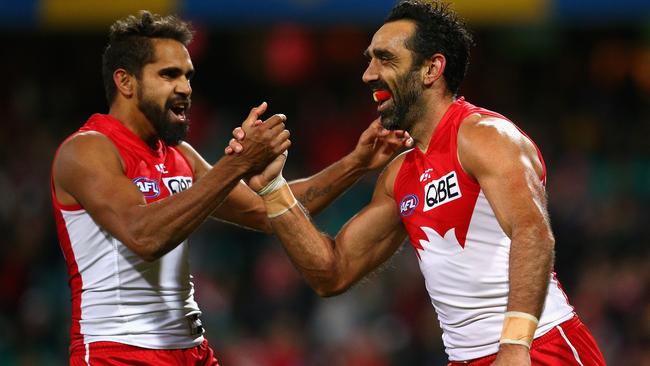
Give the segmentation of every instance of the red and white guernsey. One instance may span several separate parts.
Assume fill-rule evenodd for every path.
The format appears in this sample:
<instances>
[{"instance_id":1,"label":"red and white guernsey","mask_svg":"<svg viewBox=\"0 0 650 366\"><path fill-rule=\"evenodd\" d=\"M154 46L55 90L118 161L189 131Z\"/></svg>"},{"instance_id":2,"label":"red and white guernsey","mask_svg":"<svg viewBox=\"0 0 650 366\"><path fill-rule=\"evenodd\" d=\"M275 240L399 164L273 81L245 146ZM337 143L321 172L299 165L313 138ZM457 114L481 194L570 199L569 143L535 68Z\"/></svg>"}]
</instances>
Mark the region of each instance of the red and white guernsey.
<instances>
[{"instance_id":1,"label":"red and white guernsey","mask_svg":"<svg viewBox=\"0 0 650 366\"><path fill-rule=\"evenodd\" d=\"M476 113L506 119L497 113L476 107L460 98L452 104L438 124L425 154L416 148L407 153L395 181L394 195L401 216L419 260L420 269L443 332L443 341L450 360L468 360L492 354L498 351L498 344L507 304L509 288L508 276L510 240L500 226L490 205L477 181L463 171L457 157L457 135L460 124L468 115ZM541 336L556 325L573 317L574 312L553 273L549 278L548 293L535 337ZM538 149L539 159L543 161Z\"/></svg>"},{"instance_id":2,"label":"red and white guernsey","mask_svg":"<svg viewBox=\"0 0 650 366\"><path fill-rule=\"evenodd\" d=\"M71 350L98 341L112 341L146 348L159 349L186 348L197 346L203 341L203 330L198 318L201 313L193 297L194 290L189 269L187 240L156 261L146 262L97 224L84 208L78 205L68 206L60 204L52 191L59 238L67 264L72 297ZM140 190L148 203L163 199L190 187L193 180L193 171L185 157L175 148L160 142L158 149L154 151L116 119L108 115L94 114L78 132L96 131L108 137L117 148L125 166L125 174Z\"/></svg>"}]
</instances>

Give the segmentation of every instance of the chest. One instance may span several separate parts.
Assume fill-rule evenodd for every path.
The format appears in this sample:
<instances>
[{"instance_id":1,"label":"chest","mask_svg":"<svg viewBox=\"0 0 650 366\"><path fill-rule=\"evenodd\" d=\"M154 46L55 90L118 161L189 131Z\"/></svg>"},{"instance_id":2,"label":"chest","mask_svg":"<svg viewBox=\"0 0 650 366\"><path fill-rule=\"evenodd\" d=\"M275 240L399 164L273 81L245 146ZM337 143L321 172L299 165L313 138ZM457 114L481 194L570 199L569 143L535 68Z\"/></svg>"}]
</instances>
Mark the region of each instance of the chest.
<instances>
[{"instance_id":1,"label":"chest","mask_svg":"<svg viewBox=\"0 0 650 366\"><path fill-rule=\"evenodd\" d=\"M402 221L411 239L411 243L415 244L433 234L452 241L454 245L464 247L466 235L481 190L477 182L465 173L457 157L456 146L447 138L438 141L425 152L414 150L407 155L396 178L394 189L394 195Z\"/></svg>"},{"instance_id":2,"label":"chest","mask_svg":"<svg viewBox=\"0 0 650 366\"><path fill-rule=\"evenodd\" d=\"M123 153L126 169L126 174L133 182L142 193L148 203L167 197L185 190L192 186L193 180L193 172L191 166L178 150L169 148L166 153L158 156L138 154L137 152L131 152Z\"/></svg>"}]
</instances>

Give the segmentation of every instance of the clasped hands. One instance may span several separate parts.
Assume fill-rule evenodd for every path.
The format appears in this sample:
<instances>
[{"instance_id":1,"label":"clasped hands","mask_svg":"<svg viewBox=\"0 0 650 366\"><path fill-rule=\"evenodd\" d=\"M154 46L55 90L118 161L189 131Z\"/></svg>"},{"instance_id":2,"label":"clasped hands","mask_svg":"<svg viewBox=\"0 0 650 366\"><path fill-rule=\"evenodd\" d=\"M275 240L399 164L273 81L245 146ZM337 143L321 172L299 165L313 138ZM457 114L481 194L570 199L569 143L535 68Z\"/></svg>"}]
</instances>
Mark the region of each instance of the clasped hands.
<instances>
[{"instance_id":1,"label":"clasped hands","mask_svg":"<svg viewBox=\"0 0 650 366\"><path fill-rule=\"evenodd\" d=\"M285 128L286 116L282 114L275 114L263 122L260 118L268 108L268 104L264 102L257 107L253 108L241 126L234 129L232 133L233 137L225 149L225 155L245 155L251 148L259 152L247 155L253 155L257 158L245 180L251 189L258 191L281 173L287 157L286 153L291 144L289 131ZM361 135L354 150L346 157L353 164L355 169L366 171L375 169L385 166L403 147L410 148L415 143L407 131L399 130L390 131L382 127L379 118L371 123ZM265 153L259 153L260 149Z\"/></svg>"}]
</instances>

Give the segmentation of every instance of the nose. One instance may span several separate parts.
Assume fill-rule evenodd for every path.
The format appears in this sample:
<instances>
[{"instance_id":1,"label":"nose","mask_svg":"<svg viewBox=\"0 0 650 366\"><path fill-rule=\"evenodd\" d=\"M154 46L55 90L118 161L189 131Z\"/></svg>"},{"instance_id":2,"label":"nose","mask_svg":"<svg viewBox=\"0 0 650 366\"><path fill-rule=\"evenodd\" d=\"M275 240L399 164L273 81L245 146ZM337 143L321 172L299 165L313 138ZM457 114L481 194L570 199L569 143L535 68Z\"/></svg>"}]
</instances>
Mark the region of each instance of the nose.
<instances>
[{"instance_id":1,"label":"nose","mask_svg":"<svg viewBox=\"0 0 650 366\"><path fill-rule=\"evenodd\" d=\"M192 92L192 90L189 79L185 77L182 77L177 84L175 90L176 93L181 94L186 96L190 96Z\"/></svg>"},{"instance_id":2,"label":"nose","mask_svg":"<svg viewBox=\"0 0 650 366\"><path fill-rule=\"evenodd\" d=\"M379 78L377 71L375 58L371 59L371 60L362 76L362 79L364 83L370 83L370 82L378 80Z\"/></svg>"}]
</instances>

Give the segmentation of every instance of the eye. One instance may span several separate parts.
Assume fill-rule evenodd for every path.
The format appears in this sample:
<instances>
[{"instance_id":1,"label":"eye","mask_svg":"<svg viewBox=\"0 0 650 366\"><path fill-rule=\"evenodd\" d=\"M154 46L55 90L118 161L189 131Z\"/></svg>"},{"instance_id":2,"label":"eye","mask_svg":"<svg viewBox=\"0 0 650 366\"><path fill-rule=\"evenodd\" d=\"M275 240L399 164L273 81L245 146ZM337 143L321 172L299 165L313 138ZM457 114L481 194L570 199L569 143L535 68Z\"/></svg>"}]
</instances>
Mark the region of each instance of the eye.
<instances>
[{"instance_id":1,"label":"eye","mask_svg":"<svg viewBox=\"0 0 650 366\"><path fill-rule=\"evenodd\" d=\"M165 79L173 79L177 78L181 75L181 71L179 69L173 68L167 68L169 69L164 69L159 72L160 76Z\"/></svg>"}]
</instances>

